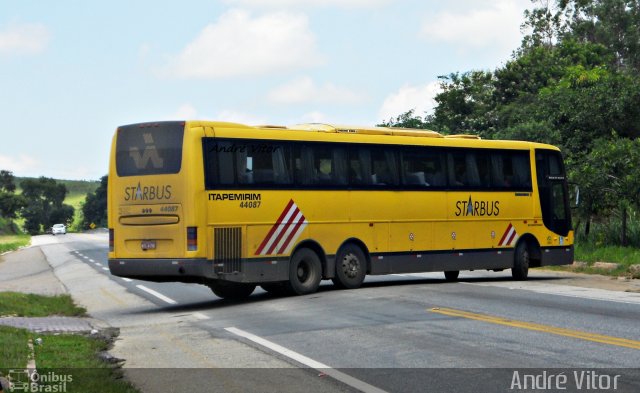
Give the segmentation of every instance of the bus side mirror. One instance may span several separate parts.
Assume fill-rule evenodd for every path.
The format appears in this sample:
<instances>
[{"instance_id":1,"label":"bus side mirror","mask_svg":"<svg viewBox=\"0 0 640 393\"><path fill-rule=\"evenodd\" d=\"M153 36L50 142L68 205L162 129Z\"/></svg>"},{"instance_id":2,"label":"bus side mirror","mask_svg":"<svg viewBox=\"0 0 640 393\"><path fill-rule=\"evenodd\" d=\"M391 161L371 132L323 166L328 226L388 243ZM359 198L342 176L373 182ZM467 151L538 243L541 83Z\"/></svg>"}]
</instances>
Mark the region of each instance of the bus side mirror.
<instances>
[{"instance_id":1,"label":"bus side mirror","mask_svg":"<svg viewBox=\"0 0 640 393\"><path fill-rule=\"evenodd\" d=\"M578 184L574 183L568 183L570 190L570 205L571 209L576 209L580 204L580 189Z\"/></svg>"}]
</instances>

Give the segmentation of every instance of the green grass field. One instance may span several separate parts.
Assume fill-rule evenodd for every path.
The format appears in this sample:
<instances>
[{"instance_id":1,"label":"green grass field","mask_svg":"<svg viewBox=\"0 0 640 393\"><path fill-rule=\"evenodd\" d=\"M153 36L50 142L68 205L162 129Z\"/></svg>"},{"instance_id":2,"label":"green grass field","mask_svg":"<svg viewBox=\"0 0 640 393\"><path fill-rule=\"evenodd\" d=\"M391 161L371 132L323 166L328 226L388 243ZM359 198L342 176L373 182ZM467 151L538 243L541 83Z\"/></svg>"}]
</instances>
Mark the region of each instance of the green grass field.
<instances>
[{"instance_id":1,"label":"green grass field","mask_svg":"<svg viewBox=\"0 0 640 393\"><path fill-rule=\"evenodd\" d=\"M14 292L0 292L0 316L5 316L9 315L13 316L30 317L40 317L52 315L67 316L86 316L86 309L76 306L69 295L47 296Z\"/></svg>"},{"instance_id":2,"label":"green grass field","mask_svg":"<svg viewBox=\"0 0 640 393\"><path fill-rule=\"evenodd\" d=\"M98 353L109 349L110 343L106 338L97 335L87 336L83 335L34 333L24 329L0 326L0 374L7 376L10 370L21 370L25 368L30 355L28 344L30 339L33 343L36 365L40 375L56 374L70 376L63 390L52 390L60 388L59 383L41 383L38 391L93 392L122 393L133 393L138 391L121 378L121 372L114 364L105 362L98 357ZM14 315L29 316L47 316L51 315L84 316L86 310L75 305L69 295L51 297L7 292L0 292L0 316ZM42 340L41 344L37 344L37 338Z\"/></svg>"},{"instance_id":3,"label":"green grass field","mask_svg":"<svg viewBox=\"0 0 640 393\"><path fill-rule=\"evenodd\" d=\"M0 253L11 251L15 250L21 247L28 245L30 241L30 235L0 235Z\"/></svg>"}]
</instances>

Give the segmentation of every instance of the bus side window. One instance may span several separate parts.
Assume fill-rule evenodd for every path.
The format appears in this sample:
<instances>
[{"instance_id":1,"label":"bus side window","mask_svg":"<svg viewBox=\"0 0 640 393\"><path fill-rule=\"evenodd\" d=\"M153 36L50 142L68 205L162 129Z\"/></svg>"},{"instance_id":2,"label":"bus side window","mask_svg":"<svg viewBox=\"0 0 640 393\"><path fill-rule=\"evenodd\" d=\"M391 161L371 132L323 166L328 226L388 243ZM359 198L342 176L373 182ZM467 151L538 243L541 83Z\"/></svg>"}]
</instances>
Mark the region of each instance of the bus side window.
<instances>
[{"instance_id":1,"label":"bus side window","mask_svg":"<svg viewBox=\"0 0 640 393\"><path fill-rule=\"evenodd\" d=\"M371 180L372 184L379 186L390 186L398 184L398 171L395 151L390 149L372 148L371 151L371 171L372 169Z\"/></svg>"},{"instance_id":2,"label":"bus side window","mask_svg":"<svg viewBox=\"0 0 640 393\"><path fill-rule=\"evenodd\" d=\"M217 164L216 162L218 178L216 179L218 184L227 185L231 185L235 183L234 168L234 154L232 150L232 144L228 142L218 142L214 144L214 151L209 153L217 155Z\"/></svg>"},{"instance_id":3,"label":"bus side window","mask_svg":"<svg viewBox=\"0 0 640 393\"><path fill-rule=\"evenodd\" d=\"M475 153L477 169L479 184L477 184L483 188L490 188L491 184L490 156L483 152Z\"/></svg>"},{"instance_id":4,"label":"bus side window","mask_svg":"<svg viewBox=\"0 0 640 393\"><path fill-rule=\"evenodd\" d=\"M347 184L346 154L343 148L339 147L320 145L316 145L314 148L314 184L332 186L343 185Z\"/></svg>"},{"instance_id":5,"label":"bus side window","mask_svg":"<svg viewBox=\"0 0 640 393\"><path fill-rule=\"evenodd\" d=\"M466 185L476 187L480 187L484 185L481 182L480 174L477 161L476 153L467 152L465 155L466 177Z\"/></svg>"},{"instance_id":6,"label":"bus side window","mask_svg":"<svg viewBox=\"0 0 640 393\"><path fill-rule=\"evenodd\" d=\"M401 154L402 162L401 169L402 167L402 184L404 185L426 187L430 186L430 184L427 180L428 162L427 158L422 155L419 151L406 151Z\"/></svg>"},{"instance_id":7,"label":"bus side window","mask_svg":"<svg viewBox=\"0 0 640 393\"><path fill-rule=\"evenodd\" d=\"M493 188L500 189L531 189L531 172L529 166L529 162L528 153L524 152L497 152L492 154L491 159L491 178Z\"/></svg>"},{"instance_id":8,"label":"bus side window","mask_svg":"<svg viewBox=\"0 0 640 393\"><path fill-rule=\"evenodd\" d=\"M506 178L505 171L505 153L495 153L491 155L491 183L494 188L501 189L508 188L509 184Z\"/></svg>"},{"instance_id":9,"label":"bus side window","mask_svg":"<svg viewBox=\"0 0 640 393\"><path fill-rule=\"evenodd\" d=\"M514 187L530 189L532 185L531 182L531 174L530 163L528 153L519 153L512 156L513 178L514 179L513 184Z\"/></svg>"},{"instance_id":10,"label":"bus side window","mask_svg":"<svg viewBox=\"0 0 640 393\"><path fill-rule=\"evenodd\" d=\"M246 148L236 151L237 171L238 184L291 184L291 180L288 147L281 144L277 144L266 142L257 142L255 143L247 143Z\"/></svg>"},{"instance_id":11,"label":"bus side window","mask_svg":"<svg viewBox=\"0 0 640 393\"><path fill-rule=\"evenodd\" d=\"M449 153L448 156L449 166L448 164L449 172L449 184L454 187L466 187L469 183L467 169L466 155L463 153L459 153Z\"/></svg>"},{"instance_id":12,"label":"bus side window","mask_svg":"<svg viewBox=\"0 0 640 393\"><path fill-rule=\"evenodd\" d=\"M350 149L349 154L348 166L349 178L349 184L356 186L364 186L372 184L371 161L371 153L368 148L358 147L359 148Z\"/></svg>"}]
</instances>

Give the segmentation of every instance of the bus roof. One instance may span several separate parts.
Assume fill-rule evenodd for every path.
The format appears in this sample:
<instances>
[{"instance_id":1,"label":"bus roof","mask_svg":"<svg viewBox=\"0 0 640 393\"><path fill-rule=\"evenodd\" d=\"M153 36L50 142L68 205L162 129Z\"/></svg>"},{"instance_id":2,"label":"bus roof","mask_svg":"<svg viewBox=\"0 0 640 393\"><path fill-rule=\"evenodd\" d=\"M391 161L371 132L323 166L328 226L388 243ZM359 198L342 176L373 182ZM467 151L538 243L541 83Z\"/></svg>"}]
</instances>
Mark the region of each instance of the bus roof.
<instances>
[{"instance_id":1,"label":"bus roof","mask_svg":"<svg viewBox=\"0 0 640 393\"><path fill-rule=\"evenodd\" d=\"M540 148L558 150L555 146L541 143L510 140L492 140L482 139L478 136L466 134L446 135L431 130L389 127L370 127L317 123L296 124L292 126L272 125L261 125L251 126L239 123L210 121L186 121L187 127L212 127L215 131L216 136L225 137L235 137L265 139L303 140L312 140L332 142L347 142L401 144L429 145L438 146L483 148L530 149ZM319 133L310 138L309 132Z\"/></svg>"}]
</instances>

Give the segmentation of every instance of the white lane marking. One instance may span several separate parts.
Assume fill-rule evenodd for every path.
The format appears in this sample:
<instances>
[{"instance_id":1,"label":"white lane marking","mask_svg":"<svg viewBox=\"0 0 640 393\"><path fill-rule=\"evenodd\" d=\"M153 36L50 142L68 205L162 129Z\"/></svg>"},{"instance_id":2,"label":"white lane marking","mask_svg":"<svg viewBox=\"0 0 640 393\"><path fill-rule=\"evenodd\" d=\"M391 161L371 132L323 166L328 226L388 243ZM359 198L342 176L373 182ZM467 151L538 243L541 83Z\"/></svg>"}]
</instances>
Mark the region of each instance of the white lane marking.
<instances>
[{"instance_id":1,"label":"white lane marking","mask_svg":"<svg viewBox=\"0 0 640 393\"><path fill-rule=\"evenodd\" d=\"M198 312L196 313L191 314L196 318L201 320L205 320L210 319L209 317L201 313Z\"/></svg>"},{"instance_id":2,"label":"white lane marking","mask_svg":"<svg viewBox=\"0 0 640 393\"><path fill-rule=\"evenodd\" d=\"M152 289L146 287L142 285L136 285L136 287L150 294L167 303L172 304L176 304L178 303L174 300Z\"/></svg>"},{"instance_id":3,"label":"white lane marking","mask_svg":"<svg viewBox=\"0 0 640 393\"><path fill-rule=\"evenodd\" d=\"M102 267L102 270L109 271L109 269L105 267Z\"/></svg>"},{"instance_id":4,"label":"white lane marking","mask_svg":"<svg viewBox=\"0 0 640 393\"><path fill-rule=\"evenodd\" d=\"M577 298L606 301L630 304L640 304L640 293L615 291L609 290L554 284L539 283L531 281L532 282L501 282L483 283L459 282L462 284L513 289L530 291L540 293Z\"/></svg>"},{"instance_id":5,"label":"white lane marking","mask_svg":"<svg viewBox=\"0 0 640 393\"><path fill-rule=\"evenodd\" d=\"M88 262L95 263L95 260L90 258L88 260L90 261Z\"/></svg>"},{"instance_id":6,"label":"white lane marking","mask_svg":"<svg viewBox=\"0 0 640 393\"><path fill-rule=\"evenodd\" d=\"M363 381L359 380L312 359L253 334L234 327L228 327L224 330L236 335L247 339L274 351L291 359L306 366L317 370L347 385L366 393L387 393L387 392L374 386L370 385Z\"/></svg>"},{"instance_id":7,"label":"white lane marking","mask_svg":"<svg viewBox=\"0 0 640 393\"><path fill-rule=\"evenodd\" d=\"M82 256L83 258L88 260L89 258L90 257L84 255Z\"/></svg>"},{"instance_id":8,"label":"white lane marking","mask_svg":"<svg viewBox=\"0 0 640 393\"><path fill-rule=\"evenodd\" d=\"M127 278L122 277L120 278L126 282L131 282L134 280Z\"/></svg>"},{"instance_id":9,"label":"white lane marking","mask_svg":"<svg viewBox=\"0 0 640 393\"><path fill-rule=\"evenodd\" d=\"M97 266L101 266L101 264L97 262L93 263Z\"/></svg>"}]
</instances>

